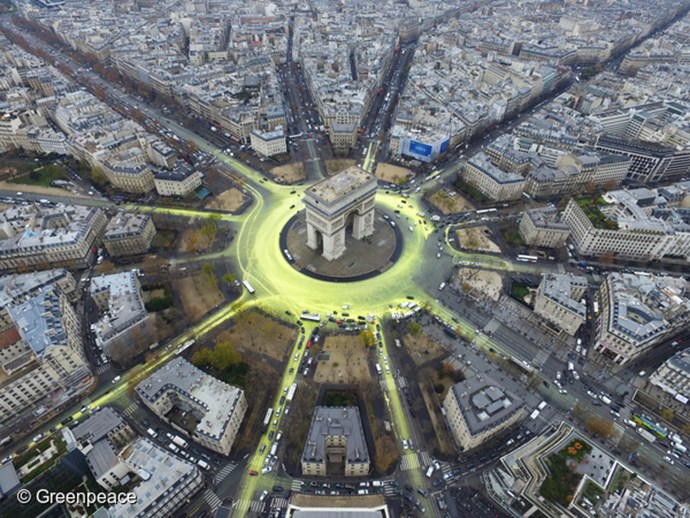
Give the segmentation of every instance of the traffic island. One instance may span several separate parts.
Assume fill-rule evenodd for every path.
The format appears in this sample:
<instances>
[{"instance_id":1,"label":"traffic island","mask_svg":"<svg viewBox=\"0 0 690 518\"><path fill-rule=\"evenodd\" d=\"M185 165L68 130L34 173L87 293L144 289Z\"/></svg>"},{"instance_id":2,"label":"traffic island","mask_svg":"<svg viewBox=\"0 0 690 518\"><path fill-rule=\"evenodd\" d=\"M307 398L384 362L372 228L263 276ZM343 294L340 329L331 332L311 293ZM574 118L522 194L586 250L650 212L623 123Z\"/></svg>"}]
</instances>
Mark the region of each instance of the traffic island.
<instances>
[{"instance_id":1,"label":"traffic island","mask_svg":"<svg viewBox=\"0 0 690 518\"><path fill-rule=\"evenodd\" d=\"M314 250L307 246L307 227L304 210L288 221L280 236L280 245L284 258L291 263L293 267L305 275L320 280L336 282L353 282L374 277L384 272L393 266L402 253L402 236L397 225L394 227L391 223L394 219L385 219L382 213L377 211L374 220L374 230L372 235L362 239L357 239L350 233L346 233L345 242L346 252L336 259L330 260L324 258L320 249Z\"/></svg>"}]
</instances>

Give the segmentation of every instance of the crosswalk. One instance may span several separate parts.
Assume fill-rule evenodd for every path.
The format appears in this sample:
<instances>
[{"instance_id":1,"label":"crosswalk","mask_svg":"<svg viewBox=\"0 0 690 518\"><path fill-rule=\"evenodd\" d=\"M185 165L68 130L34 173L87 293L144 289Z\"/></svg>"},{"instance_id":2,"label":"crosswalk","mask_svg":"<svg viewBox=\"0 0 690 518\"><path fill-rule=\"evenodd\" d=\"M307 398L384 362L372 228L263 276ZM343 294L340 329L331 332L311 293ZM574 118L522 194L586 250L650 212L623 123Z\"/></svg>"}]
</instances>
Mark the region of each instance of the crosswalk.
<instances>
[{"instance_id":1,"label":"crosswalk","mask_svg":"<svg viewBox=\"0 0 690 518\"><path fill-rule=\"evenodd\" d=\"M219 472L215 474L214 479L216 485L221 483L237 466L237 464L232 462L222 468Z\"/></svg>"},{"instance_id":2,"label":"crosswalk","mask_svg":"<svg viewBox=\"0 0 690 518\"><path fill-rule=\"evenodd\" d=\"M286 498L282 497L274 497L271 501L271 508L274 509L283 509L287 508L288 504L288 500Z\"/></svg>"},{"instance_id":3,"label":"crosswalk","mask_svg":"<svg viewBox=\"0 0 690 518\"><path fill-rule=\"evenodd\" d=\"M419 460L416 453L412 452L404 455L401 460L400 469L404 471L407 470L417 469L420 467Z\"/></svg>"},{"instance_id":4,"label":"crosswalk","mask_svg":"<svg viewBox=\"0 0 690 518\"><path fill-rule=\"evenodd\" d=\"M244 499L240 499L235 501L235 503L234 507L238 514L239 515L246 513L250 506L253 502L252 500Z\"/></svg>"},{"instance_id":5,"label":"crosswalk","mask_svg":"<svg viewBox=\"0 0 690 518\"><path fill-rule=\"evenodd\" d=\"M216 494L207 488L203 495L204 499L211 509L211 512L215 512L221 505L222 501Z\"/></svg>"},{"instance_id":6,"label":"crosswalk","mask_svg":"<svg viewBox=\"0 0 690 518\"><path fill-rule=\"evenodd\" d=\"M128 407L124 409L122 413L127 417L129 417L137 411L138 405L135 403L131 403Z\"/></svg>"},{"instance_id":7,"label":"crosswalk","mask_svg":"<svg viewBox=\"0 0 690 518\"><path fill-rule=\"evenodd\" d=\"M291 491L294 492L300 492L302 487L302 484L299 483L301 482L297 480L293 480L291 484Z\"/></svg>"},{"instance_id":8,"label":"crosswalk","mask_svg":"<svg viewBox=\"0 0 690 518\"><path fill-rule=\"evenodd\" d=\"M389 484L384 485L384 496L389 497L396 495L396 488Z\"/></svg>"},{"instance_id":9,"label":"crosswalk","mask_svg":"<svg viewBox=\"0 0 690 518\"><path fill-rule=\"evenodd\" d=\"M425 466L425 467L430 465L432 461L430 456L428 452L426 451L419 451L418 453L420 466Z\"/></svg>"},{"instance_id":10,"label":"crosswalk","mask_svg":"<svg viewBox=\"0 0 690 518\"><path fill-rule=\"evenodd\" d=\"M261 513L263 512L263 509L265 505L265 502L263 502L256 500L252 500L250 504L249 508L252 512Z\"/></svg>"},{"instance_id":11,"label":"crosswalk","mask_svg":"<svg viewBox=\"0 0 690 518\"><path fill-rule=\"evenodd\" d=\"M107 364L100 365L100 366L96 368L96 370L98 374L102 374L111 370L111 366L108 362Z\"/></svg>"}]
</instances>

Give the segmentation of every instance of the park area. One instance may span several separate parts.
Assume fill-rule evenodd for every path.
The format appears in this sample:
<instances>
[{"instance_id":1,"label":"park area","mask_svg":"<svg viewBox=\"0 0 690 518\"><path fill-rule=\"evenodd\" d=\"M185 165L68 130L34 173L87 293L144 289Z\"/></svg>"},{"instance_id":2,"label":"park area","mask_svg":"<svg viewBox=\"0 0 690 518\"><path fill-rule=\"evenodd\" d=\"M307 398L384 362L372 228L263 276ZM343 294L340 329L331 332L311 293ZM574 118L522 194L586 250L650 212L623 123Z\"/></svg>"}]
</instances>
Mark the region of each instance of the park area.
<instances>
[{"instance_id":1,"label":"park area","mask_svg":"<svg viewBox=\"0 0 690 518\"><path fill-rule=\"evenodd\" d=\"M359 336L349 335L326 336L323 345L323 349L320 358L324 358L328 354L328 359L319 359L314 378L318 383L334 383L351 384L371 379L368 361L368 353Z\"/></svg>"},{"instance_id":2,"label":"park area","mask_svg":"<svg viewBox=\"0 0 690 518\"><path fill-rule=\"evenodd\" d=\"M484 225L479 227L474 227L464 228L456 231L458 245L461 249L493 253L501 253L501 249L489 238L490 233L490 229Z\"/></svg>"},{"instance_id":3,"label":"park area","mask_svg":"<svg viewBox=\"0 0 690 518\"><path fill-rule=\"evenodd\" d=\"M232 212L238 211L241 207L244 201L244 196L241 191L233 187L212 198L206 203L205 208L208 209L218 210Z\"/></svg>"},{"instance_id":4,"label":"park area","mask_svg":"<svg viewBox=\"0 0 690 518\"><path fill-rule=\"evenodd\" d=\"M325 161L328 176L333 175L353 165L355 165L355 161L351 159L341 158L334 159L330 159Z\"/></svg>"},{"instance_id":5,"label":"park area","mask_svg":"<svg viewBox=\"0 0 690 518\"><path fill-rule=\"evenodd\" d=\"M412 172L410 170L402 167L386 163L379 163L376 168L375 175L378 178L389 183L398 185L404 183Z\"/></svg>"},{"instance_id":6,"label":"park area","mask_svg":"<svg viewBox=\"0 0 690 518\"><path fill-rule=\"evenodd\" d=\"M559 451L548 456L546 462L550 471L550 477L546 478L539 489L541 496L554 503L567 507L574 498L575 491L583 475L578 468L581 463L588 463L588 454L592 451L592 447L580 438L572 441Z\"/></svg>"},{"instance_id":7,"label":"park area","mask_svg":"<svg viewBox=\"0 0 690 518\"><path fill-rule=\"evenodd\" d=\"M219 290L216 281L206 274L201 272L196 272L177 281L176 288L186 314L191 323L197 323L204 315L224 301L224 297Z\"/></svg>"},{"instance_id":8,"label":"park area","mask_svg":"<svg viewBox=\"0 0 690 518\"><path fill-rule=\"evenodd\" d=\"M492 299L497 302L500 297L503 285L503 281L501 275L495 271L474 269L466 268L462 268L457 275L458 286L462 292L471 295L481 294Z\"/></svg>"},{"instance_id":9,"label":"park area","mask_svg":"<svg viewBox=\"0 0 690 518\"><path fill-rule=\"evenodd\" d=\"M297 162L288 164L272 168L270 172L274 177L282 183L290 184L306 179L306 172L303 163Z\"/></svg>"},{"instance_id":10,"label":"park area","mask_svg":"<svg viewBox=\"0 0 690 518\"><path fill-rule=\"evenodd\" d=\"M443 188L430 195L428 199L431 204L445 215L474 210L474 207L465 197L453 190L448 188Z\"/></svg>"},{"instance_id":11,"label":"park area","mask_svg":"<svg viewBox=\"0 0 690 518\"><path fill-rule=\"evenodd\" d=\"M279 361L283 360L287 351L292 345L295 339L296 330L256 310L249 310L238 314L235 318L232 327L218 335L218 340L227 340L234 344L239 353L259 353Z\"/></svg>"},{"instance_id":12,"label":"park area","mask_svg":"<svg viewBox=\"0 0 690 518\"><path fill-rule=\"evenodd\" d=\"M403 341L408 353L412 359L417 365L421 365L435 359L439 359L447 353L440 343L434 338L422 332L421 327L418 323L414 322L410 324L409 334L405 335Z\"/></svg>"}]
</instances>

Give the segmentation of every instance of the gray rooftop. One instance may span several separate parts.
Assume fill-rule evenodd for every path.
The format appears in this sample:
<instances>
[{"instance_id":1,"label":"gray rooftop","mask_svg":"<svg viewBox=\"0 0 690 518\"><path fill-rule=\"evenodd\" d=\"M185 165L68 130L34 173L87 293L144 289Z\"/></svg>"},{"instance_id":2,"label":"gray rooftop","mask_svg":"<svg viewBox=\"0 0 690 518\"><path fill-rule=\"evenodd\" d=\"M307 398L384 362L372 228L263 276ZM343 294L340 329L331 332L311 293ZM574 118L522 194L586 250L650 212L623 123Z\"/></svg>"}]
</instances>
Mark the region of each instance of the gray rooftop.
<instances>
[{"instance_id":1,"label":"gray rooftop","mask_svg":"<svg viewBox=\"0 0 690 518\"><path fill-rule=\"evenodd\" d=\"M307 189L306 194L324 203L329 204L362 187L371 187L376 188L376 178L356 165L347 168L339 173L318 183Z\"/></svg>"},{"instance_id":2,"label":"gray rooftop","mask_svg":"<svg viewBox=\"0 0 690 518\"><path fill-rule=\"evenodd\" d=\"M578 299L574 298L572 294L575 288L587 288L587 278L580 276L548 273L543 275L542 280L542 289L545 297L579 316L583 319L586 317L586 305L581 303Z\"/></svg>"},{"instance_id":3,"label":"gray rooftop","mask_svg":"<svg viewBox=\"0 0 690 518\"><path fill-rule=\"evenodd\" d=\"M227 384L205 373L181 357L177 357L156 371L137 385L136 390L141 397L153 402L171 391L194 406L196 410L203 411L205 415L199 421L195 433L199 435L204 435L217 440L223 435L235 410L237 404L243 393L241 389Z\"/></svg>"},{"instance_id":4,"label":"gray rooftop","mask_svg":"<svg viewBox=\"0 0 690 518\"><path fill-rule=\"evenodd\" d=\"M77 441L82 442L88 441L93 444L105 437L113 430L125 423L120 415L116 413L113 409L107 407L97 411L92 414L83 422L71 429L72 433Z\"/></svg>"},{"instance_id":5,"label":"gray rooftop","mask_svg":"<svg viewBox=\"0 0 690 518\"><path fill-rule=\"evenodd\" d=\"M20 481L16 473L13 463L10 462L0 467L0 498L11 493L21 485Z\"/></svg>"},{"instance_id":6,"label":"gray rooftop","mask_svg":"<svg viewBox=\"0 0 690 518\"><path fill-rule=\"evenodd\" d=\"M506 184L523 182L524 178L520 175L516 173L502 171L501 169L492 164L490 159L483 151L476 154L468 160L468 164L479 170L488 176L498 184Z\"/></svg>"},{"instance_id":7,"label":"gray rooftop","mask_svg":"<svg viewBox=\"0 0 690 518\"><path fill-rule=\"evenodd\" d=\"M524 402L519 398L509 393L499 386L491 379L485 376L475 375L462 382L455 384L451 389L460 408L470 434L477 435L495 427L510 416L521 410L524 406Z\"/></svg>"},{"instance_id":8,"label":"gray rooftop","mask_svg":"<svg viewBox=\"0 0 690 518\"><path fill-rule=\"evenodd\" d=\"M169 492L186 486L190 480L198 476L198 469L190 463L181 459L145 438L139 438L126 447L120 454L122 459L131 470L139 474L142 480L132 491L137 495L136 503L116 505L110 508L110 518L129 518L135 516L146 516L159 515L153 512L164 505L164 500Z\"/></svg>"},{"instance_id":9,"label":"gray rooftop","mask_svg":"<svg viewBox=\"0 0 690 518\"><path fill-rule=\"evenodd\" d=\"M31 348L36 356L42 356L47 348L53 346L67 346L67 334L62 322L62 313L60 303L60 291L55 285L51 285L32 298L18 305L9 307L8 311L19 331L20 335Z\"/></svg>"},{"instance_id":10,"label":"gray rooftop","mask_svg":"<svg viewBox=\"0 0 690 518\"><path fill-rule=\"evenodd\" d=\"M131 271L99 276L91 278L90 291L92 296L100 292L108 291L108 312L97 322L92 324L91 328L100 340L104 342L138 322L143 320L148 316L142 299L140 295L140 284L135 271Z\"/></svg>"},{"instance_id":11,"label":"gray rooftop","mask_svg":"<svg viewBox=\"0 0 690 518\"><path fill-rule=\"evenodd\" d=\"M679 319L686 319L690 317L690 300L683 295L687 289L687 281L681 278L653 276L643 276L632 274L611 273L608 277L610 288L609 331L621 335L631 342L643 343L663 334Z\"/></svg>"},{"instance_id":12,"label":"gray rooftop","mask_svg":"<svg viewBox=\"0 0 690 518\"><path fill-rule=\"evenodd\" d=\"M369 462L369 456L361 421L359 411L356 407L324 407L320 406L315 408L302 457L302 462L323 462L326 458L326 439L330 436L343 436L347 438L345 459L349 463L355 463Z\"/></svg>"}]
</instances>

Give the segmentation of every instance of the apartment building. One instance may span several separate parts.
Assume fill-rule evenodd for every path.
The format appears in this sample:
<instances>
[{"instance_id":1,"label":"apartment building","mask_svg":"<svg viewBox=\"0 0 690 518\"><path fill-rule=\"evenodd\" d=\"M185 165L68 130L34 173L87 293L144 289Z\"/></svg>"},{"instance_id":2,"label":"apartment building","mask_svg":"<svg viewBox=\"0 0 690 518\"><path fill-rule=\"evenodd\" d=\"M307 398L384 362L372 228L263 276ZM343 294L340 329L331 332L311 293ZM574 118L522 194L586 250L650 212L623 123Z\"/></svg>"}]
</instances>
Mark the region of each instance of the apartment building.
<instances>
[{"instance_id":1,"label":"apartment building","mask_svg":"<svg viewBox=\"0 0 690 518\"><path fill-rule=\"evenodd\" d=\"M590 256L599 256L605 253L612 253L616 257L627 259L648 261L661 258L665 254L667 247L673 236L672 232L661 222L644 219L637 220L622 228L617 222L606 223L607 219L597 207L582 208L575 200L570 200L562 216L563 222L567 224L570 230L572 241L579 254Z\"/></svg>"},{"instance_id":2,"label":"apartment building","mask_svg":"<svg viewBox=\"0 0 690 518\"><path fill-rule=\"evenodd\" d=\"M506 201L519 199L522 194L525 184L525 180L521 175L510 172L505 172L492 164L488 156L481 151L466 162L461 175L462 180L477 189L488 198L495 201Z\"/></svg>"},{"instance_id":3,"label":"apartment building","mask_svg":"<svg viewBox=\"0 0 690 518\"><path fill-rule=\"evenodd\" d=\"M93 277L90 282L89 293L102 314L101 318L91 325L97 347L113 360L121 364L126 363L147 349L156 339L156 331L153 317L148 314L145 308L142 296L141 288L136 271L118 273Z\"/></svg>"},{"instance_id":4,"label":"apartment building","mask_svg":"<svg viewBox=\"0 0 690 518\"><path fill-rule=\"evenodd\" d=\"M609 135L599 135L596 140L595 149L604 151L608 153L628 156L631 160L626 179L645 184L674 181L686 177L690 167L690 149L677 149L676 146L664 143L652 142Z\"/></svg>"},{"instance_id":5,"label":"apartment building","mask_svg":"<svg viewBox=\"0 0 690 518\"><path fill-rule=\"evenodd\" d=\"M576 334L580 327L586 320L586 304L582 300L587 290L587 278L566 274L550 274L542 274L542 279L537 289L533 311L554 326L572 336Z\"/></svg>"},{"instance_id":6,"label":"apartment building","mask_svg":"<svg viewBox=\"0 0 690 518\"><path fill-rule=\"evenodd\" d=\"M477 373L463 381L452 386L444 399L443 406L446 413L446 419L457 446L466 451L477 447L520 420L525 416L525 406L523 401L517 397L507 392L489 377Z\"/></svg>"},{"instance_id":7,"label":"apartment building","mask_svg":"<svg viewBox=\"0 0 690 518\"><path fill-rule=\"evenodd\" d=\"M649 378L649 382L683 405L687 405L690 400L690 349L686 349L677 353L667 360L654 371Z\"/></svg>"},{"instance_id":8,"label":"apartment building","mask_svg":"<svg viewBox=\"0 0 690 518\"><path fill-rule=\"evenodd\" d=\"M651 276L632 274L610 273L606 277L597 294L601 309L595 325L594 338L594 349L606 357L620 365L626 364L661 342L673 332L687 325L690 321L690 300L687 296L688 282L682 278Z\"/></svg>"},{"instance_id":9,"label":"apartment building","mask_svg":"<svg viewBox=\"0 0 690 518\"><path fill-rule=\"evenodd\" d=\"M194 429L181 431L203 446L225 455L229 454L247 409L247 403L243 391L216 379L197 368L183 358L178 357L154 372L136 387L136 391L143 403L161 418L167 420L167 414L175 407L192 413L197 424Z\"/></svg>"},{"instance_id":10,"label":"apartment building","mask_svg":"<svg viewBox=\"0 0 690 518\"><path fill-rule=\"evenodd\" d=\"M278 127L271 131L263 131L255 130L251 132L250 137L251 148L258 154L264 157L270 157L275 155L287 153L287 139L282 127Z\"/></svg>"},{"instance_id":11,"label":"apartment building","mask_svg":"<svg viewBox=\"0 0 690 518\"><path fill-rule=\"evenodd\" d=\"M192 166L183 162L177 162L172 171L161 171L155 174L154 178L154 182L157 193L161 196L170 196L185 197L195 192L202 184L203 175Z\"/></svg>"},{"instance_id":12,"label":"apartment building","mask_svg":"<svg viewBox=\"0 0 690 518\"><path fill-rule=\"evenodd\" d=\"M570 234L570 230L567 224L562 221L558 211L555 207L551 206L541 208L529 209L524 212L519 225L519 233L525 243L532 246L536 246L544 248L560 248L564 246Z\"/></svg>"},{"instance_id":13,"label":"apartment building","mask_svg":"<svg viewBox=\"0 0 690 518\"><path fill-rule=\"evenodd\" d=\"M87 388L92 378L84 356L79 319L67 296L56 283L41 285L18 300L5 301L4 311L8 316L8 325L0 334L0 363L4 375L0 387L0 422L4 422L27 411L33 411L36 416L43 413Z\"/></svg>"},{"instance_id":14,"label":"apartment building","mask_svg":"<svg viewBox=\"0 0 690 518\"><path fill-rule=\"evenodd\" d=\"M181 510L195 494L204 487L204 477L200 470L189 461L179 458L164 448L145 438L138 438L118 452L118 457L130 473L138 475L138 483L130 490L136 494L135 503L117 504L108 509L109 518L129 518L136 517L165 518L182 515Z\"/></svg>"},{"instance_id":15,"label":"apartment building","mask_svg":"<svg viewBox=\"0 0 690 518\"><path fill-rule=\"evenodd\" d=\"M73 268L87 266L93 255L93 248L99 241L107 221L104 212L97 208L59 205L53 208L47 208L36 205L10 207L0 214L0 270L43 269L65 266Z\"/></svg>"},{"instance_id":16,"label":"apartment building","mask_svg":"<svg viewBox=\"0 0 690 518\"><path fill-rule=\"evenodd\" d=\"M612 187L617 187L626 176L631 163L631 158L624 156L601 154L579 154L567 153L558 158L554 167L543 166L530 171L526 180L525 191L533 197L547 197L582 192L587 189L605 186Z\"/></svg>"},{"instance_id":17,"label":"apartment building","mask_svg":"<svg viewBox=\"0 0 690 518\"><path fill-rule=\"evenodd\" d=\"M106 225L103 237L103 243L110 256L116 257L142 254L148 251L156 233L156 230L151 216L139 213L131 213L119 212Z\"/></svg>"},{"instance_id":18,"label":"apartment building","mask_svg":"<svg viewBox=\"0 0 690 518\"><path fill-rule=\"evenodd\" d=\"M120 451L134 440L137 436L129 425L113 408L105 407L91 414L81 423L69 429L77 448L83 454L87 464L96 482L107 491L115 491L121 484L131 469L117 456Z\"/></svg>"},{"instance_id":19,"label":"apartment building","mask_svg":"<svg viewBox=\"0 0 690 518\"><path fill-rule=\"evenodd\" d=\"M25 274L7 275L0 277L0 332L7 330L14 325L7 308L14 304L25 301L34 296L42 290L55 284L71 303L75 303L77 299L76 283L71 273L63 269L54 269Z\"/></svg>"},{"instance_id":20,"label":"apartment building","mask_svg":"<svg viewBox=\"0 0 690 518\"><path fill-rule=\"evenodd\" d=\"M327 463L344 464L344 473L334 474L349 477L368 475L370 467L370 459L358 407L329 407L317 406L314 412L301 460L303 476L318 476L335 475L327 472Z\"/></svg>"}]
</instances>

